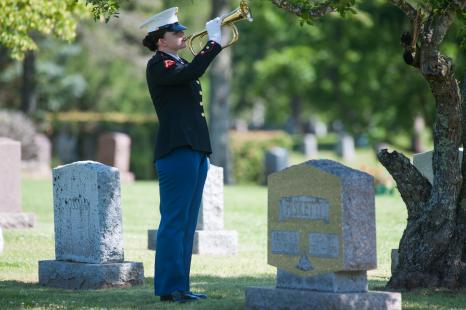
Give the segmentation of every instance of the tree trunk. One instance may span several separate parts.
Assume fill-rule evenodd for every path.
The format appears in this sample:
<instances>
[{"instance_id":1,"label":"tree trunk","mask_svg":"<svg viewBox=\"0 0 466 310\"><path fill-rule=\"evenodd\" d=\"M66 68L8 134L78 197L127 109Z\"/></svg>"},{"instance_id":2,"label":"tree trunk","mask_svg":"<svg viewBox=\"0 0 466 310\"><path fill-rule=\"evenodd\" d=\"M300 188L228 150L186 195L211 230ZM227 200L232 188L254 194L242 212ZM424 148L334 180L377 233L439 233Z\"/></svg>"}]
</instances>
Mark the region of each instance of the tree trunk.
<instances>
[{"instance_id":1,"label":"tree trunk","mask_svg":"<svg viewBox=\"0 0 466 310\"><path fill-rule=\"evenodd\" d=\"M390 153L383 149L377 156L396 181L398 189L408 209L407 227L404 232L399 247L399 263L387 286L391 288L411 289L418 287L444 287L453 288L465 286L465 265L464 261L466 213L462 205L462 175L460 170L458 150L463 138L461 97L450 59L440 54L439 49L444 37L454 18L454 10L441 15L431 15L423 22L420 38L420 46L415 49L419 62L409 63L418 69L429 85L436 103L436 118L433 131L434 147L432 162L433 178L432 186L418 171L405 156L396 152ZM400 6L411 19L417 15L414 8L399 0L392 0L396 5Z\"/></svg>"},{"instance_id":2,"label":"tree trunk","mask_svg":"<svg viewBox=\"0 0 466 310\"><path fill-rule=\"evenodd\" d=\"M232 184L234 181L232 171L232 163L229 145L229 130L230 124L229 100L231 77L231 48L226 48L217 56L216 60L212 63L210 71L210 90L209 113L209 124L212 147L212 151L211 162L217 166L223 167L225 184ZM213 18L228 13L231 9L226 0L212 0L212 11L211 18ZM224 38L228 36L228 27L223 33Z\"/></svg>"},{"instance_id":3,"label":"tree trunk","mask_svg":"<svg viewBox=\"0 0 466 310\"><path fill-rule=\"evenodd\" d=\"M23 71L21 91L21 103L20 110L26 114L32 114L36 111L37 107L36 79L35 60L35 51L27 51L24 58L23 63Z\"/></svg>"}]
</instances>

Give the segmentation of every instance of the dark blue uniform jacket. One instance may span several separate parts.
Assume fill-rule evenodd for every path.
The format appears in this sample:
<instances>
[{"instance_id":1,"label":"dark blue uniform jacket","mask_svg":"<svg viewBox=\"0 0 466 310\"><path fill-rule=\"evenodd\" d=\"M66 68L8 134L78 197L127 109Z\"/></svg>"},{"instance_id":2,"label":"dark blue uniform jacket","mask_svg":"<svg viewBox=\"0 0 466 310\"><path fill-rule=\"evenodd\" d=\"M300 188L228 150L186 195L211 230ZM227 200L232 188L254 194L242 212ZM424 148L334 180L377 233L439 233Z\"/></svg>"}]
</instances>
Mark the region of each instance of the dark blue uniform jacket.
<instances>
[{"instance_id":1,"label":"dark blue uniform jacket","mask_svg":"<svg viewBox=\"0 0 466 310\"><path fill-rule=\"evenodd\" d=\"M159 159L174 149L183 146L188 146L197 151L203 152L209 155L212 153L209 134L203 107L201 86L199 80L215 57L222 49L221 45L213 41L209 41L200 53L196 55L190 63L183 59L184 64L167 54L159 51L150 59L147 65L146 76L150 93L159 121L159 127L156 140L154 154L154 160Z\"/></svg>"}]
</instances>

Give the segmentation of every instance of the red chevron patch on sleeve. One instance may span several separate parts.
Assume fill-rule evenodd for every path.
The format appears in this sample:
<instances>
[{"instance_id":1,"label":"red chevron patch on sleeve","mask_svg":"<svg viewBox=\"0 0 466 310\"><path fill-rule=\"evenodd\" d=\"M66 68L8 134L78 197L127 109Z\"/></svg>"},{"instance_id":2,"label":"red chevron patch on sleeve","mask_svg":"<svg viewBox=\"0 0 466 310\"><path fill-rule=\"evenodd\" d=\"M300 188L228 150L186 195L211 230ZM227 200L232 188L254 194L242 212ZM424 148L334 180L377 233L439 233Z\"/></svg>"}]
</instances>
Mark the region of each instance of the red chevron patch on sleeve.
<instances>
[{"instance_id":1,"label":"red chevron patch on sleeve","mask_svg":"<svg viewBox=\"0 0 466 310\"><path fill-rule=\"evenodd\" d=\"M172 60L165 60L164 63L165 68L167 69L171 67L176 64L176 62Z\"/></svg>"}]
</instances>

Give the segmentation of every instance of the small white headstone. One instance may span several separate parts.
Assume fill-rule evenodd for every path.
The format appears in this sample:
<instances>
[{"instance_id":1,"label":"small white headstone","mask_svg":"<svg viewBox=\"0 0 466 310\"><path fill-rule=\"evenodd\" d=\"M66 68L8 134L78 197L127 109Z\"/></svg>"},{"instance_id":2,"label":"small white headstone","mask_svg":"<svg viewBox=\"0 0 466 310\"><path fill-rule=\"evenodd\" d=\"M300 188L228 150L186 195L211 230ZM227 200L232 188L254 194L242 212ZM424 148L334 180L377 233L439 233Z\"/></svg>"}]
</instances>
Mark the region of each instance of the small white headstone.
<instances>
[{"instance_id":1,"label":"small white headstone","mask_svg":"<svg viewBox=\"0 0 466 310\"><path fill-rule=\"evenodd\" d=\"M355 146L353 137L345 134L340 136L338 142L337 141L336 151L337 155L341 157L345 161L353 161L355 157Z\"/></svg>"},{"instance_id":2,"label":"small white headstone","mask_svg":"<svg viewBox=\"0 0 466 310\"><path fill-rule=\"evenodd\" d=\"M433 150L425 152L419 153L413 155L413 164L423 176L427 178L430 183L433 184L433 173L432 162ZM463 153L463 148L459 148L458 152L460 168L461 168Z\"/></svg>"},{"instance_id":3,"label":"small white headstone","mask_svg":"<svg viewBox=\"0 0 466 310\"><path fill-rule=\"evenodd\" d=\"M309 159L316 159L318 155L318 145L316 136L312 134L305 134L303 143L304 149L304 153L306 158Z\"/></svg>"}]
</instances>

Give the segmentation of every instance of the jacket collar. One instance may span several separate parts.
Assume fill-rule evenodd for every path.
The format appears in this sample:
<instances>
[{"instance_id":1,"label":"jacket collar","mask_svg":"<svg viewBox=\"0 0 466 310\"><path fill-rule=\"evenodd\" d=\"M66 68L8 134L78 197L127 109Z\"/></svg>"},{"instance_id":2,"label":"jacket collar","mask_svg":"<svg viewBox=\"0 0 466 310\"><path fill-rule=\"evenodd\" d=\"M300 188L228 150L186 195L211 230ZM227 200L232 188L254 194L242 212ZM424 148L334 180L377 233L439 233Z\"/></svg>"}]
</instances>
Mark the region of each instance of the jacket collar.
<instances>
[{"instance_id":1,"label":"jacket collar","mask_svg":"<svg viewBox=\"0 0 466 310\"><path fill-rule=\"evenodd\" d=\"M179 58L179 59L177 58L173 55L165 52L159 51L157 51L156 54L159 57L163 59L167 59L168 58L173 60L177 62L186 63L186 60L185 60L178 56Z\"/></svg>"}]
</instances>

